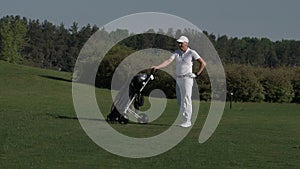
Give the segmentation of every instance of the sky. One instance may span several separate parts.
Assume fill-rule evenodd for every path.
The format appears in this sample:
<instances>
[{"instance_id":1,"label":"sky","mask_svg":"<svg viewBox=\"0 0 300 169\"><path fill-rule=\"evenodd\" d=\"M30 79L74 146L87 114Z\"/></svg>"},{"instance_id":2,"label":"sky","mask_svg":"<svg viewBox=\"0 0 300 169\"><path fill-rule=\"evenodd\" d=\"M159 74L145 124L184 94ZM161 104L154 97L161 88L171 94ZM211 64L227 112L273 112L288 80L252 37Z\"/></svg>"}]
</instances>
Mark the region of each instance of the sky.
<instances>
[{"instance_id":1,"label":"sky","mask_svg":"<svg viewBox=\"0 0 300 169\"><path fill-rule=\"evenodd\" d=\"M157 12L171 14L185 19L197 26L199 29L204 30L217 36L227 35L229 37L254 37L261 38L265 37L274 41L286 39L300 40L300 1L298 0L204 0L0 0L0 17L8 15L19 15L28 19L38 19L42 21L46 20L57 25L64 23L66 27L70 27L73 22L77 22L80 27L84 26L88 24L100 27L119 18L124 16L142 12Z\"/></svg>"}]
</instances>

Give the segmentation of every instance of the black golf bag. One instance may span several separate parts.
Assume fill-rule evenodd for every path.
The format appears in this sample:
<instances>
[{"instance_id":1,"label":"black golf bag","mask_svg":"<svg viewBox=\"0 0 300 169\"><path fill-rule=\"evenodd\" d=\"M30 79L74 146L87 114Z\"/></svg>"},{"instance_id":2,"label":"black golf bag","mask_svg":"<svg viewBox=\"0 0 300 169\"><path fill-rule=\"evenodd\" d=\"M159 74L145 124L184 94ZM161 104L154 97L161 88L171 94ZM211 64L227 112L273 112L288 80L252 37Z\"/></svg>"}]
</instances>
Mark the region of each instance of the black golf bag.
<instances>
[{"instance_id":1,"label":"black golf bag","mask_svg":"<svg viewBox=\"0 0 300 169\"><path fill-rule=\"evenodd\" d=\"M148 75L145 73L139 73L133 77L131 81L130 82L129 87L126 85L121 89L117 95L113 104L112 105L110 114L107 115L107 119L105 119L109 122L117 122L125 124L127 124L129 121L128 113L132 114L137 120L138 122L143 124L148 123L148 117L145 113L138 114L138 111L141 106L143 106L144 102L144 97L141 93L150 80L154 80L154 75L155 71L156 70L152 69L150 75ZM133 105L134 109L133 111L132 107Z\"/></svg>"}]
</instances>

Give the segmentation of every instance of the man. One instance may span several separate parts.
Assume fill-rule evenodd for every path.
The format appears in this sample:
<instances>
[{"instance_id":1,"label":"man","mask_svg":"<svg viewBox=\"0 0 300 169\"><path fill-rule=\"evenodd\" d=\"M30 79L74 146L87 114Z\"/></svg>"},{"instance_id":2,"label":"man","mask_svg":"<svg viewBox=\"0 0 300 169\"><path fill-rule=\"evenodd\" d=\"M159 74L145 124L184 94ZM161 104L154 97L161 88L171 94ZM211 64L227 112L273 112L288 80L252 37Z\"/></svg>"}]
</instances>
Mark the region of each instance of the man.
<instances>
[{"instance_id":1,"label":"man","mask_svg":"<svg viewBox=\"0 0 300 169\"><path fill-rule=\"evenodd\" d=\"M187 128L191 126L192 106L192 100L191 98L192 94L193 78L199 76L206 66L206 62L202 59L196 51L189 48L188 44L190 40L185 36L181 36L177 41L178 46L180 50L176 50L170 57L159 65L151 67L154 69L159 69L163 68L167 66L175 59L176 63L176 93L178 105L180 106L180 111L183 116L183 123L179 126ZM196 73L192 73L193 61L197 61L200 63L198 69Z\"/></svg>"}]
</instances>

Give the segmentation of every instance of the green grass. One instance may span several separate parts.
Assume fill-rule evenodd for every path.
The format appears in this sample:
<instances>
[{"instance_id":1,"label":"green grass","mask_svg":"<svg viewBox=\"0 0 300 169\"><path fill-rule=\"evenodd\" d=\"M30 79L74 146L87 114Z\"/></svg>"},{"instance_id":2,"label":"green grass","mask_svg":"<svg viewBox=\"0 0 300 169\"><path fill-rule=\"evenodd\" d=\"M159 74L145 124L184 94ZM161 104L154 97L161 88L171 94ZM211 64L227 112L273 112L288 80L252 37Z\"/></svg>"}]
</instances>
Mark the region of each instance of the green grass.
<instances>
[{"instance_id":1,"label":"green grass","mask_svg":"<svg viewBox=\"0 0 300 169\"><path fill-rule=\"evenodd\" d=\"M209 103L201 102L200 113L195 125L185 139L173 149L155 157L136 159L125 158L110 153L99 147L85 134L78 121L73 107L71 85L71 74L60 72L4 63L0 61L0 169L7 169L36 169L69 169L84 168L123 169L158 168L175 169L190 168L233 169L280 168L284 169L291 168L296 169L300 168L300 142L300 105L292 104L246 103L233 103L233 109L226 108L222 119L216 131L210 139L203 144L198 144L198 137L207 114ZM130 136L141 137L154 135L163 131L173 122L177 108L175 100L168 100L168 107L163 116L149 125L130 124L126 125L115 124L111 125L117 130ZM109 89L96 89L98 103L105 112L109 112L111 102Z\"/></svg>"}]
</instances>

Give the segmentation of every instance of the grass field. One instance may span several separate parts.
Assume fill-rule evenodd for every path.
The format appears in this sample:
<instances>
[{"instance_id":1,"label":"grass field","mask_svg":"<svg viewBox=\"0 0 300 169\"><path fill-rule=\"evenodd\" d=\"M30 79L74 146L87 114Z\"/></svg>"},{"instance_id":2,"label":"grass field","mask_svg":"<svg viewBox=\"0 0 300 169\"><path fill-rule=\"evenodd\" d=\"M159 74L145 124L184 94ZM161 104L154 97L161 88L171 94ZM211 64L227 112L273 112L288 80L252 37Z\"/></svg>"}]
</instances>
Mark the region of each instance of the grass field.
<instances>
[{"instance_id":1,"label":"grass field","mask_svg":"<svg viewBox=\"0 0 300 169\"><path fill-rule=\"evenodd\" d=\"M198 138L209 108L209 103L201 102L200 113L194 126L186 138L173 149L155 157L136 159L125 158L109 153L95 144L85 133L77 120L72 101L71 74L16 65L0 62L0 169L74 169L78 168L99 169L139 169L143 168L174 169L194 168L215 169L275 169L279 168L284 169L290 168L295 169L300 168L300 105L292 104L246 103L234 103L232 109L226 108L222 119L216 131L210 139L203 144L198 144ZM127 124L129 125L112 124L115 129L130 136L141 137L154 135L165 130L177 114L171 114L177 111L176 100L168 100L168 106L165 114L157 120L147 125ZM107 99L111 91L104 89L96 89L98 103L108 112L111 104L111 99Z\"/></svg>"}]
</instances>

